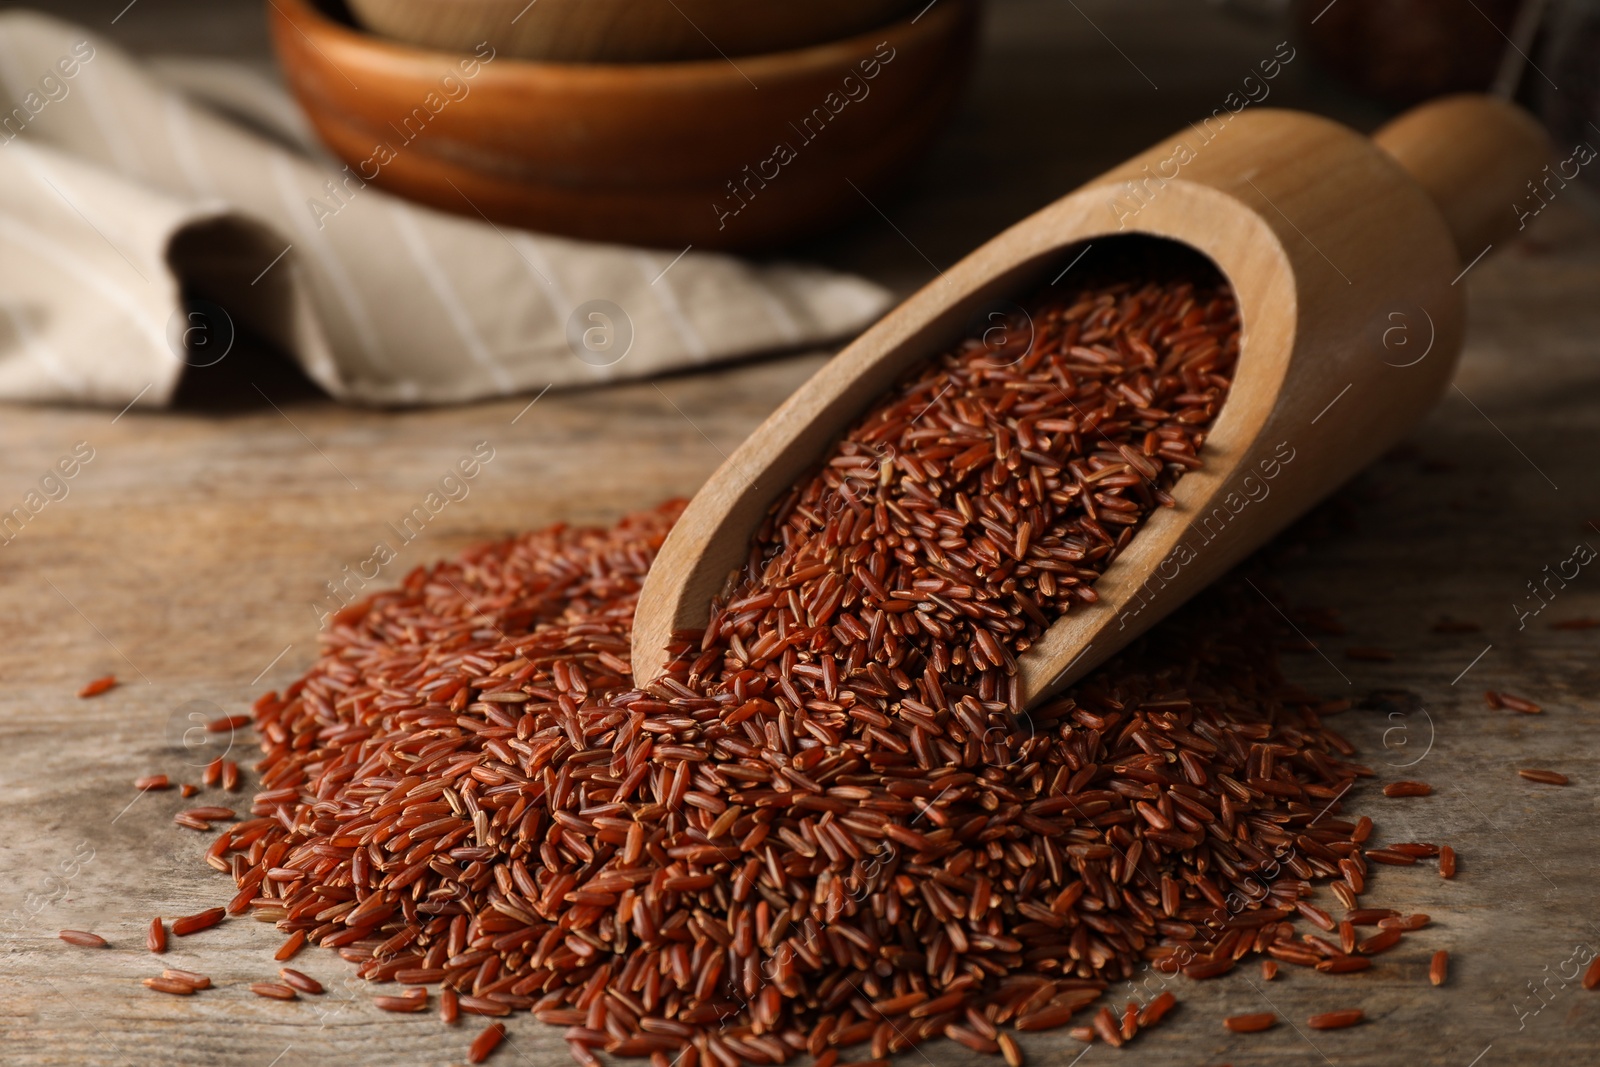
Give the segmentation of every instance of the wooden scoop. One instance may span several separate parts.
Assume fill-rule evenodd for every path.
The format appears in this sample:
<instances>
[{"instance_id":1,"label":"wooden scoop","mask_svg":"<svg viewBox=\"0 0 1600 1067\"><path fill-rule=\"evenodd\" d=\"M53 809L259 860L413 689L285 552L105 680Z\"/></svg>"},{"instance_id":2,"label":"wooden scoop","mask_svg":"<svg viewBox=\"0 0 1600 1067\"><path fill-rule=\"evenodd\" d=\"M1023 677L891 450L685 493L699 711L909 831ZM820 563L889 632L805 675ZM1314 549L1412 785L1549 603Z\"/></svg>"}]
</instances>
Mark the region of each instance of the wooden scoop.
<instances>
[{"instance_id":1,"label":"wooden scoop","mask_svg":"<svg viewBox=\"0 0 1600 1067\"><path fill-rule=\"evenodd\" d=\"M1544 133L1524 111L1491 97L1458 96L1423 105L1391 122L1370 139L1326 119L1287 110L1225 111L1166 140L1003 232L916 293L834 358L771 415L700 489L667 539L643 588L635 622L632 667L641 684L660 675L673 631L706 626L711 598L746 558L750 540L772 502L814 466L841 433L906 371L956 341L982 309L1003 298L1022 298L1063 271L1085 247L1143 233L1181 243L1209 257L1234 288L1243 322L1242 343L1233 384L1202 452L1204 466L1183 476L1172 491L1177 507L1157 509L1096 584L1098 603L1075 606L1017 659L1026 705L1080 678L1258 547L1405 435L1429 409L1452 376L1463 333L1464 274L1516 228L1525 185L1548 159Z\"/></svg>"}]
</instances>

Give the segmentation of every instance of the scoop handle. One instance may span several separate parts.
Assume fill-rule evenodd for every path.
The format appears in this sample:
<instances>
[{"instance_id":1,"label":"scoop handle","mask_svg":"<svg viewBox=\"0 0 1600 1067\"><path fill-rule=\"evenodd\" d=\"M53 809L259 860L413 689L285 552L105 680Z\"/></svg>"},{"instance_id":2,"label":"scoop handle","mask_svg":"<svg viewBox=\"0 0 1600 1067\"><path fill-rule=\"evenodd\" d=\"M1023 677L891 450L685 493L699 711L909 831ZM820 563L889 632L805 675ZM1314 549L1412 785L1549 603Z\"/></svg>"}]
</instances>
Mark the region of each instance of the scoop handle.
<instances>
[{"instance_id":1,"label":"scoop handle","mask_svg":"<svg viewBox=\"0 0 1600 1067\"><path fill-rule=\"evenodd\" d=\"M1551 156L1549 142L1543 127L1522 108L1496 97L1478 94L1461 94L1440 98L1414 108L1392 120L1374 134L1373 141L1404 168L1432 198L1447 223L1462 262L1469 262L1520 229L1526 213L1540 204L1530 188Z\"/></svg>"}]
</instances>

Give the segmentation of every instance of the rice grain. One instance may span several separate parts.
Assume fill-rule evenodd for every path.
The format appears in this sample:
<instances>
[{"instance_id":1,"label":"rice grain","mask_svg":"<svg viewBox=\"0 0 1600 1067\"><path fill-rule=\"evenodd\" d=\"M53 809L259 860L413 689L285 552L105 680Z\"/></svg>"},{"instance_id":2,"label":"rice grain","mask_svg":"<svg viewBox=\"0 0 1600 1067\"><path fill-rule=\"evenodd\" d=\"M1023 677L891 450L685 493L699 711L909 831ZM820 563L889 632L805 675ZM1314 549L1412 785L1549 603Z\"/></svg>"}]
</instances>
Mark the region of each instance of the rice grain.
<instances>
[{"instance_id":1,"label":"rice grain","mask_svg":"<svg viewBox=\"0 0 1600 1067\"><path fill-rule=\"evenodd\" d=\"M81 947L98 948L108 947L108 942L103 938L91 932L71 929L60 930L58 935L60 939L70 944Z\"/></svg>"}]
</instances>

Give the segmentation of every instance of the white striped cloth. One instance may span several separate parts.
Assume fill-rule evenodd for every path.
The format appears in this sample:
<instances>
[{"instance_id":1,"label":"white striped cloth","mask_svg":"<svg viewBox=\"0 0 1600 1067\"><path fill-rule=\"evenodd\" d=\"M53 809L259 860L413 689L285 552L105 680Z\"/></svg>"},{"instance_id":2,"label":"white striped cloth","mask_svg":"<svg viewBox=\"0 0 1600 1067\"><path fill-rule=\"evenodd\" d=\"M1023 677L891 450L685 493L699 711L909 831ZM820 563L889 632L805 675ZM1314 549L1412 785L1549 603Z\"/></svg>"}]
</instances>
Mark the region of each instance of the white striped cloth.
<instances>
[{"instance_id":1,"label":"white striped cloth","mask_svg":"<svg viewBox=\"0 0 1600 1067\"><path fill-rule=\"evenodd\" d=\"M729 256L689 251L683 255L538 235L419 207L370 187L336 200L326 187L343 169L313 142L298 111L273 82L244 68L203 61L141 64L90 31L37 13L0 14L0 315L0 400L160 406L169 401L185 365L212 358L183 340L224 344L226 328L214 310L192 319L183 294L199 295L280 343L324 389L343 401L368 404L432 404L629 378L781 348L818 344L856 332L885 309L887 291L863 279L796 265L754 265ZM582 305L607 300L624 314L593 318Z\"/></svg>"}]
</instances>

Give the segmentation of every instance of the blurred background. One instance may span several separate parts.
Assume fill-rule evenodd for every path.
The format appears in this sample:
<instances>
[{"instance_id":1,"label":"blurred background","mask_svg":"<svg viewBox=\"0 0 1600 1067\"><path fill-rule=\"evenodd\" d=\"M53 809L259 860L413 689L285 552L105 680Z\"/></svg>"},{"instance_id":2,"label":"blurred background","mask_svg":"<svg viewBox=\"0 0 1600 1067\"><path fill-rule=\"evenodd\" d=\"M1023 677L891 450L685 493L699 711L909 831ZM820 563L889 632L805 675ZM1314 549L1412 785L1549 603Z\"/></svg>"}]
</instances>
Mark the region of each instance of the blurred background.
<instances>
[{"instance_id":1,"label":"blurred background","mask_svg":"<svg viewBox=\"0 0 1600 1067\"><path fill-rule=\"evenodd\" d=\"M612 222L604 237L672 249L730 244L760 258L798 259L867 276L903 296L995 233L1153 142L1234 102L1308 109L1368 131L1407 105L1448 92L1495 88L1513 95L1548 124L1558 149L1600 134L1600 3L1590 0L1145 0L987 0L975 28L952 15L934 32L953 39L912 43L933 53L915 73L917 99L940 98L919 113L913 100L855 108L852 152L868 152L914 122L918 134L864 163L859 156L816 161L834 190L809 205L799 183L750 207L795 212L763 229L764 219L706 232L713 215L650 207L638 222ZM674 4L668 23L643 21L623 0L589 4L595 26L563 14L557 1L484 0L503 26L512 7L530 34L497 36L498 55L531 54L583 62L634 56L722 60L731 82L768 58L747 53L777 41L803 44L940 17L937 7L922 0L812 6L796 25L765 25L758 6L735 15L716 2ZM297 24L301 8L353 28L374 19L383 26L370 40L465 40L480 28L453 25L448 0L317 0L228 0L55 0L49 13L79 22L139 55L201 57L243 65L276 82L284 79L267 30L271 18ZM319 37L287 29L290 80L325 141L344 116L327 112L372 103L373 90L339 96L307 68L329 59ZM640 155L653 167L672 169L677 155L704 155L755 123L765 139L771 116L728 113L723 88L710 90L694 128L705 143L673 148L692 133L669 131ZM386 171L379 184L468 215L470 211L430 173L417 184ZM534 209L530 228L592 237L595 223L566 204ZM226 393L240 359L186 374L178 399L212 403L204 378ZM597 104L594 125L635 105L627 96ZM709 172L739 177L740 146ZM467 161L464 173L500 164L491 158ZM1600 168L1583 168L1581 181L1593 185ZM1273 56L1290 58L1262 77ZM501 223L507 213L490 206L486 215Z\"/></svg>"}]
</instances>

